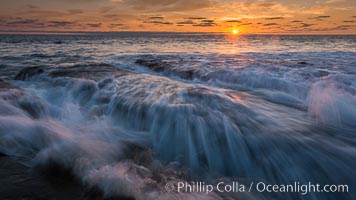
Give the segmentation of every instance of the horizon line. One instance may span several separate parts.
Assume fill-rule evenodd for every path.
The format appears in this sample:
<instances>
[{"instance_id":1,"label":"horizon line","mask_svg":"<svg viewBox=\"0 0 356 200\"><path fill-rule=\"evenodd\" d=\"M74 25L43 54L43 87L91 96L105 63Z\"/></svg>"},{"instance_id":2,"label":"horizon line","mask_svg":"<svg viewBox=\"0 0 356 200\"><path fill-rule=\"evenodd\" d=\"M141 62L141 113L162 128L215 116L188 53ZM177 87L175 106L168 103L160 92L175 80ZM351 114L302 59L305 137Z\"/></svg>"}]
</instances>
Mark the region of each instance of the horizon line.
<instances>
[{"instance_id":1,"label":"horizon line","mask_svg":"<svg viewBox=\"0 0 356 200\"><path fill-rule=\"evenodd\" d=\"M101 33L99 34L112 33L160 33L177 34L181 33L182 34L228 34L231 32L211 32L205 31L201 32L197 31L54 31L48 30L50 31L42 30L0 30L0 34L54 34L96 34ZM356 33L327 33L321 32L323 33L311 32L312 33L291 32L285 33L287 32L264 32L262 33L241 33L238 35L352 35L350 36L356 35Z\"/></svg>"}]
</instances>

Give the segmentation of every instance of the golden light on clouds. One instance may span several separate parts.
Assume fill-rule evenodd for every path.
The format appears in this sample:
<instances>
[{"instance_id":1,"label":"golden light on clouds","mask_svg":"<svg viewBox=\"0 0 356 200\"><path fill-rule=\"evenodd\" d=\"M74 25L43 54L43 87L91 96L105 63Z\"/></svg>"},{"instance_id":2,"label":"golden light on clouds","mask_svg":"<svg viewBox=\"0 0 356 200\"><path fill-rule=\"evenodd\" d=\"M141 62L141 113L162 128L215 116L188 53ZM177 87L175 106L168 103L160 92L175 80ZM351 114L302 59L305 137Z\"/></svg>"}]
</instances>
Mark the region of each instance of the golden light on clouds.
<instances>
[{"instance_id":1,"label":"golden light on clouds","mask_svg":"<svg viewBox=\"0 0 356 200\"><path fill-rule=\"evenodd\" d=\"M303 1L267 0L235 1L231 0L205 0L197 1L183 0L179 1L167 0L60 0L56 1L34 0L25 1L20 0L0 2L0 31L27 31L31 30L38 31L148 31L197 32L230 32L235 29L244 34L257 33L281 33L286 34L333 33L356 34L356 9L353 0L326 0L302 2Z\"/></svg>"}]
</instances>

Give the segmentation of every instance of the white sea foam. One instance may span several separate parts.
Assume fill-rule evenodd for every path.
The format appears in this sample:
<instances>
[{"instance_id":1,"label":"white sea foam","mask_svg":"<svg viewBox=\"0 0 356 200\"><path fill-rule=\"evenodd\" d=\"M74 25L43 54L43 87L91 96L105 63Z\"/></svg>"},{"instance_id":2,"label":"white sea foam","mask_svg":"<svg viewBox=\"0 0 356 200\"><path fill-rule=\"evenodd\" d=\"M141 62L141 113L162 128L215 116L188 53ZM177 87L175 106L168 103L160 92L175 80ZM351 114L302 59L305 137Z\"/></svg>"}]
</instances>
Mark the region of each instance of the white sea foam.
<instances>
[{"instance_id":1,"label":"white sea foam","mask_svg":"<svg viewBox=\"0 0 356 200\"><path fill-rule=\"evenodd\" d=\"M277 53L273 51L240 54L206 53L163 54L147 55L138 54L117 56L117 51L107 46L99 53L93 53L91 41L81 39L76 45L66 42L58 45L67 45L68 53L46 55L30 53L25 49L19 50L24 56L6 57L6 69L11 68L13 59L17 63L32 59L44 59L43 64L65 69L74 63L79 64L97 60L112 64L119 68L129 69L135 72L124 72L94 79L95 75L86 78L87 71L75 72L83 78L54 77L47 72L53 69L44 67L46 72L22 81L10 81L19 88L0 90L0 152L17 158L41 172L58 167L72 175L86 187L98 190L106 197L130 197L138 199L217 199L221 198L252 199L326 199L348 198L356 195L354 191L333 196L323 193L305 197L287 193L281 196L250 194L234 194L169 193L163 190L167 182L187 181L197 179L214 182L221 177L246 181L262 181L277 184L316 181L321 184L345 184L354 185L356 158L355 140L356 86L353 52L320 53L316 52ZM77 55L84 47L88 48L81 57Z\"/></svg>"}]
</instances>

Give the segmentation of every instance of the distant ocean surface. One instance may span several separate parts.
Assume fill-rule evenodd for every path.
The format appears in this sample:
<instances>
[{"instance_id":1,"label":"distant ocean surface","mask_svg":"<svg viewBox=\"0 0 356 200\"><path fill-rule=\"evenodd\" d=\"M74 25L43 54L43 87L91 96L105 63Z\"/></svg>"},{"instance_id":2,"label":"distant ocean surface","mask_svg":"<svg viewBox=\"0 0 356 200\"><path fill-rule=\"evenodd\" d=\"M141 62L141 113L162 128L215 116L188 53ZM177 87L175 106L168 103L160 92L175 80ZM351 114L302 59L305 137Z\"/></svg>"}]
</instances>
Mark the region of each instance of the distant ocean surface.
<instances>
[{"instance_id":1,"label":"distant ocean surface","mask_svg":"<svg viewBox=\"0 0 356 200\"><path fill-rule=\"evenodd\" d=\"M79 34L15 35L0 34L0 154L18 160L28 169L56 179L56 172L67 173L89 191L85 199L90 197L92 190L106 198L114 197L132 199L278 199L315 200L356 199L356 35L238 35L202 33L83 33ZM189 193L167 192L165 187L166 183L176 184L182 181L202 181L213 184L222 180L247 184L261 182L272 184L310 183L324 185L349 185L349 191L332 193L323 192L304 195L297 193L261 193L257 191L242 193ZM15 197L10 193L1 197ZM18 188L19 194L24 189Z\"/></svg>"}]
</instances>

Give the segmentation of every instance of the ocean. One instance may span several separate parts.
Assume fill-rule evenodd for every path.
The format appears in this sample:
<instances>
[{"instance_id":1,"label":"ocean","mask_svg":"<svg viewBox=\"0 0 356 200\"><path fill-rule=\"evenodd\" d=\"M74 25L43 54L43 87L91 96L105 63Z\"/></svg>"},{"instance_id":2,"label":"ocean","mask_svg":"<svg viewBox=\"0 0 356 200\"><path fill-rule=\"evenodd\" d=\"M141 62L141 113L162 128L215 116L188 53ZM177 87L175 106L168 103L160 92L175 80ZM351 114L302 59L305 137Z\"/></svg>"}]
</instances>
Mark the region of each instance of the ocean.
<instances>
[{"instance_id":1,"label":"ocean","mask_svg":"<svg viewBox=\"0 0 356 200\"><path fill-rule=\"evenodd\" d=\"M98 199L103 198L136 199L292 199L300 200L335 199L356 199L356 35L232 35L217 33L126 33L15 34L0 34L0 156L1 160L0 175L5 178L0 183L10 185L0 190L0 197L11 199ZM203 181L205 185L214 185L222 180L248 185L259 183L283 185L292 184L348 185L348 192L312 191L306 195L296 192L261 192L257 187L247 192L225 192L173 191L180 183ZM167 187L167 183L172 184L173 189ZM16 170L15 175L7 173Z\"/></svg>"}]
</instances>

